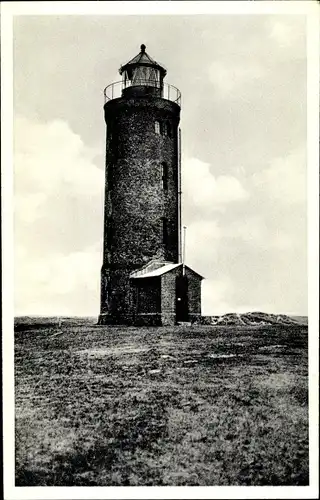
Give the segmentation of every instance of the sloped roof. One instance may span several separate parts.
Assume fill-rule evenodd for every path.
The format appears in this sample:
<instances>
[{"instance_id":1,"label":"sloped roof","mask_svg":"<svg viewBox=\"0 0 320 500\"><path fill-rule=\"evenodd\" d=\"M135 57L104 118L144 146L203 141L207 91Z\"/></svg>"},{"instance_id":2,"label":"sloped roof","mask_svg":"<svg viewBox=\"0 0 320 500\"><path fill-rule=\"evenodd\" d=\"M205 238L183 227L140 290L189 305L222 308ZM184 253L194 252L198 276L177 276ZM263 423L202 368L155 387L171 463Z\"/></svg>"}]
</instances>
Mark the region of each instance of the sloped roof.
<instances>
[{"instance_id":1,"label":"sloped roof","mask_svg":"<svg viewBox=\"0 0 320 500\"><path fill-rule=\"evenodd\" d=\"M150 271L145 272L139 271L139 270L131 274L132 279L133 278L145 278L159 276L164 274L178 267L181 264L176 264L170 263L157 268Z\"/></svg>"},{"instance_id":2,"label":"sloped roof","mask_svg":"<svg viewBox=\"0 0 320 500\"><path fill-rule=\"evenodd\" d=\"M137 64L142 64L140 63L147 64L158 65L158 63L154 60L145 52L141 52L137 55L127 63L126 64L126 65Z\"/></svg>"},{"instance_id":3,"label":"sloped roof","mask_svg":"<svg viewBox=\"0 0 320 500\"><path fill-rule=\"evenodd\" d=\"M150 270L152 271L143 272L138 270L138 271L133 272L130 276L131 278L136 279L148 278L160 276L177 268L183 265L182 263L175 264L173 263L168 263L156 269ZM188 269L191 271L202 279L204 278L201 275L197 273L187 266L184 267Z\"/></svg>"},{"instance_id":4,"label":"sloped roof","mask_svg":"<svg viewBox=\"0 0 320 500\"><path fill-rule=\"evenodd\" d=\"M119 71L120 74L129 67L132 66L141 65L157 67L165 76L166 72L166 69L160 64L153 59L145 52L146 46L142 43L140 53L133 58L128 62L126 64L122 65Z\"/></svg>"}]
</instances>

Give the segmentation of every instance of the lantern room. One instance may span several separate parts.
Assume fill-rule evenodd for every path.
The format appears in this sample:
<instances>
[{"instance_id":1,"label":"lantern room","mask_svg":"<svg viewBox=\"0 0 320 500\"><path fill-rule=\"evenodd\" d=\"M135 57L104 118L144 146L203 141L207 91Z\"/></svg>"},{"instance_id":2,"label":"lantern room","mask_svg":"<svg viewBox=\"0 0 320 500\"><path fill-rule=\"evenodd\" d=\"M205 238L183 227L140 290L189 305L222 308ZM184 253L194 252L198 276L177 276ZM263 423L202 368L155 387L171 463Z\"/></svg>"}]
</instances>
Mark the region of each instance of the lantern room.
<instances>
[{"instance_id":1,"label":"lantern room","mask_svg":"<svg viewBox=\"0 0 320 500\"><path fill-rule=\"evenodd\" d=\"M127 63L125 65L121 66L119 72L122 77L123 89L122 94L123 96L140 94L141 92L151 94L162 98L163 90L163 80L166 74L166 69L150 57L146 52L146 47L143 43L140 48L140 53Z\"/></svg>"}]
</instances>

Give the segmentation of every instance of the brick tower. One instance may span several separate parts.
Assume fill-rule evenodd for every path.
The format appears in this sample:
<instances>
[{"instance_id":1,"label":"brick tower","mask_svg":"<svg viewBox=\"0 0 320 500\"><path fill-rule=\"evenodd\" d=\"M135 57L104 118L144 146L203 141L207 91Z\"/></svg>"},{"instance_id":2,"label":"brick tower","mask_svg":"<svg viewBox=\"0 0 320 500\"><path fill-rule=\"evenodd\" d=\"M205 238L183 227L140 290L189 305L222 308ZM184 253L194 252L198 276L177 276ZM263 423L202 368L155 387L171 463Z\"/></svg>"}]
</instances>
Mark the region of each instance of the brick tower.
<instances>
[{"instance_id":1,"label":"brick tower","mask_svg":"<svg viewBox=\"0 0 320 500\"><path fill-rule=\"evenodd\" d=\"M140 53L119 69L122 81L109 85L104 92L105 97L104 112L107 131L106 136L106 174L103 261L101 272L101 306L99 324L134 323L163 324L161 298L164 292L161 282L162 271L165 266L172 266L167 272L179 274L179 268L185 276L185 266L181 265L180 166L180 154L179 147L180 93L178 89L163 82L167 71L146 53L146 46L142 44ZM172 291L174 302L176 299L176 285ZM175 323L176 319L173 312L170 323ZM157 272L158 280L152 279L157 277L148 275ZM143 275L145 280L137 279Z\"/></svg>"}]
</instances>

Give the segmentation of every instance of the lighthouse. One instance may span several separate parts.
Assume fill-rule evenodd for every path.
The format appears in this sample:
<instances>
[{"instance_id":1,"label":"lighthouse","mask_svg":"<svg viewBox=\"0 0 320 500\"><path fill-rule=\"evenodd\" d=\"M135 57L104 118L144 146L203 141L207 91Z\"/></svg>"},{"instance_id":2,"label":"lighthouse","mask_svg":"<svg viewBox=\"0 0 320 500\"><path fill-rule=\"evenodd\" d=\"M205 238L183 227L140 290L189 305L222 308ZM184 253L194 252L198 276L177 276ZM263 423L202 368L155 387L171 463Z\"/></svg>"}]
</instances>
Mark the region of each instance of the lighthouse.
<instances>
[{"instance_id":1,"label":"lighthouse","mask_svg":"<svg viewBox=\"0 0 320 500\"><path fill-rule=\"evenodd\" d=\"M106 126L106 169L104 223L103 262L101 270L101 302L99 324L159 325L173 325L178 323L195 321L201 314L201 276L182 262L181 221L181 138L179 126L181 107L181 94L177 88L165 82L166 69L147 54L146 46L142 44L138 55L120 67L121 81L108 85L104 91L104 114Z\"/></svg>"}]
</instances>

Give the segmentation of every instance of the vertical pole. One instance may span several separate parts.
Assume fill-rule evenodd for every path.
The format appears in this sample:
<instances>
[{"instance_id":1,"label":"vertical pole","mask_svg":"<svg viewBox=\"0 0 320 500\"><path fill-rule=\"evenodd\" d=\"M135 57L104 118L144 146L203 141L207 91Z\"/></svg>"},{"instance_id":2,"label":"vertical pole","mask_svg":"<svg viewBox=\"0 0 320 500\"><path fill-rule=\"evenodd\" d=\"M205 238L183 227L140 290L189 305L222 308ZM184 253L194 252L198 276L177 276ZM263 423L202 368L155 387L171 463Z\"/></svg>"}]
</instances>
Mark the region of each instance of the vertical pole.
<instances>
[{"instance_id":1,"label":"vertical pole","mask_svg":"<svg viewBox=\"0 0 320 500\"><path fill-rule=\"evenodd\" d=\"M181 207L181 199L182 193L181 186L182 188L181 179L181 130L179 127L178 132L178 256L179 254L178 258L179 264L182 260L182 225L181 218L182 220Z\"/></svg>"},{"instance_id":2,"label":"vertical pole","mask_svg":"<svg viewBox=\"0 0 320 500\"><path fill-rule=\"evenodd\" d=\"M185 259L186 243L186 226L183 226L183 257L182 261L183 267L183 275L185 275Z\"/></svg>"}]
</instances>

